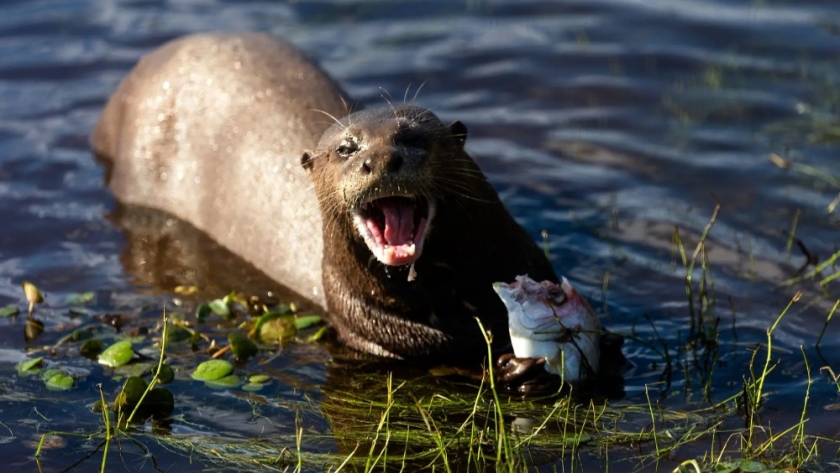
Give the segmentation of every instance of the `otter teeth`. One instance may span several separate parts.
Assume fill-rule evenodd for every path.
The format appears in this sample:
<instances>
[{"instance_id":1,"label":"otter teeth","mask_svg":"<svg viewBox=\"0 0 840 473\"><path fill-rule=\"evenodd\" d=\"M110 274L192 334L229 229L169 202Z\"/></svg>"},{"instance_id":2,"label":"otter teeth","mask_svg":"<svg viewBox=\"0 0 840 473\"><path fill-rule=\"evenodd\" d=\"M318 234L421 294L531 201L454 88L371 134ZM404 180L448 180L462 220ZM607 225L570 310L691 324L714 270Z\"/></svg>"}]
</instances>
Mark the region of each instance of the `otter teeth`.
<instances>
[{"instance_id":1,"label":"otter teeth","mask_svg":"<svg viewBox=\"0 0 840 473\"><path fill-rule=\"evenodd\" d=\"M421 255L424 242L435 207L423 198L399 196L389 196L362 203L354 213L353 218L357 230L374 257L383 264L395 266L409 265L415 262Z\"/></svg>"}]
</instances>

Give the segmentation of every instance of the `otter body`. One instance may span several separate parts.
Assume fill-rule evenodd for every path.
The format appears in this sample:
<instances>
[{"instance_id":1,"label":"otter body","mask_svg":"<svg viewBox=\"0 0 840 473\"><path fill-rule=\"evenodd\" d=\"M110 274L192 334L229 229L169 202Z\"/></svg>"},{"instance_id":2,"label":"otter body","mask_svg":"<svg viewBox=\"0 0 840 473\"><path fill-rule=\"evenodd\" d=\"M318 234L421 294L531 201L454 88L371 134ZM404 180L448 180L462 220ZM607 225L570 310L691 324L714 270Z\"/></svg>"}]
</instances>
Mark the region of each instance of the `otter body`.
<instances>
[{"instance_id":1,"label":"otter body","mask_svg":"<svg viewBox=\"0 0 840 473\"><path fill-rule=\"evenodd\" d=\"M491 285L526 273L537 281L558 279L532 238L511 218L482 172L464 150L467 129L458 122L446 126L430 111L411 105L377 108L346 115L344 95L328 76L291 46L263 35L198 35L171 42L143 59L110 99L91 139L95 150L112 161L108 182L119 200L165 210L189 222L284 285L328 309L328 315L340 338L352 348L381 356L425 360L453 356L482 357L484 340L473 317L479 317L500 343L507 340L507 312ZM337 118L331 126L325 114Z\"/></svg>"},{"instance_id":2,"label":"otter body","mask_svg":"<svg viewBox=\"0 0 840 473\"><path fill-rule=\"evenodd\" d=\"M185 220L290 289L325 307L326 303L321 281L321 219L311 182L299 163L302 151L313 147L332 120L323 114L346 115L345 98L340 88L320 69L294 47L264 34L221 35L206 34L185 37L165 44L142 59L116 89L106 106L90 139L95 152L110 161L106 182L120 201L163 210Z\"/></svg>"}]
</instances>

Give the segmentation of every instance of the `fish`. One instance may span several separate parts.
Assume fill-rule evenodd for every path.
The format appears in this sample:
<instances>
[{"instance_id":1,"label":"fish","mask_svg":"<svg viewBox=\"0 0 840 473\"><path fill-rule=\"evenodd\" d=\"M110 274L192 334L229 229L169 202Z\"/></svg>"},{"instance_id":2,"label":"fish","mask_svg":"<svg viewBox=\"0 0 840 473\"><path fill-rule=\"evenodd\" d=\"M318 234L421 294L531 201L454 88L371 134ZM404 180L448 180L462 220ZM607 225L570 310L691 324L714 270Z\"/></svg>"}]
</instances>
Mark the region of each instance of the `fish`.
<instances>
[{"instance_id":1,"label":"fish","mask_svg":"<svg viewBox=\"0 0 840 473\"><path fill-rule=\"evenodd\" d=\"M549 281L537 282L525 275L520 275L511 283L498 282L493 284L493 288L507 308L510 336L515 358L545 359L544 367L549 372L560 376L564 381L574 382L591 376L598 372L600 357L600 337L603 329L597 315L588 303L573 287L564 276L559 284Z\"/></svg>"}]
</instances>

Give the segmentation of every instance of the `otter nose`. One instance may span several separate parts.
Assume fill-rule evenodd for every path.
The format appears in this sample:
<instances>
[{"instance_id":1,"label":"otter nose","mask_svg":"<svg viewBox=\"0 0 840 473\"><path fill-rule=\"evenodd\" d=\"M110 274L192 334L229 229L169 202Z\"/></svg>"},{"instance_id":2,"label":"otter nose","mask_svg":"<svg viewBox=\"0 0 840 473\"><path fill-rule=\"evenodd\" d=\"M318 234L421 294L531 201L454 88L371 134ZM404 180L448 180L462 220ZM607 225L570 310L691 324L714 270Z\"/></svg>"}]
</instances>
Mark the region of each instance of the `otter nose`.
<instances>
[{"instance_id":1,"label":"otter nose","mask_svg":"<svg viewBox=\"0 0 840 473\"><path fill-rule=\"evenodd\" d=\"M368 157L361 162L360 171L364 174L371 174L375 172L385 175L386 174L392 174L399 171L403 164L403 157L397 149L393 149L387 152L374 157Z\"/></svg>"}]
</instances>

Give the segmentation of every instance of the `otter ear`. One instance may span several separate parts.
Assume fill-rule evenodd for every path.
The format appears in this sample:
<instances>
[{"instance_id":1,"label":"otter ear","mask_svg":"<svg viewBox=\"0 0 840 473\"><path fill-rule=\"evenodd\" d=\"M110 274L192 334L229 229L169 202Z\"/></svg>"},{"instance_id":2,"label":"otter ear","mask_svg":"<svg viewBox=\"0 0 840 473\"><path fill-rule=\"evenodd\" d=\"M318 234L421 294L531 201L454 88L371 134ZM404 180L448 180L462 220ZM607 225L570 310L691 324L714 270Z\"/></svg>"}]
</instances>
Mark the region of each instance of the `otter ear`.
<instances>
[{"instance_id":1,"label":"otter ear","mask_svg":"<svg viewBox=\"0 0 840 473\"><path fill-rule=\"evenodd\" d=\"M466 126L460 121L455 121L448 127L453 137L463 146L467 138L467 134L468 134Z\"/></svg>"},{"instance_id":2,"label":"otter ear","mask_svg":"<svg viewBox=\"0 0 840 473\"><path fill-rule=\"evenodd\" d=\"M307 150L302 153L301 159L301 164L304 169L309 173L311 173L313 168L314 160L311 151Z\"/></svg>"}]
</instances>

